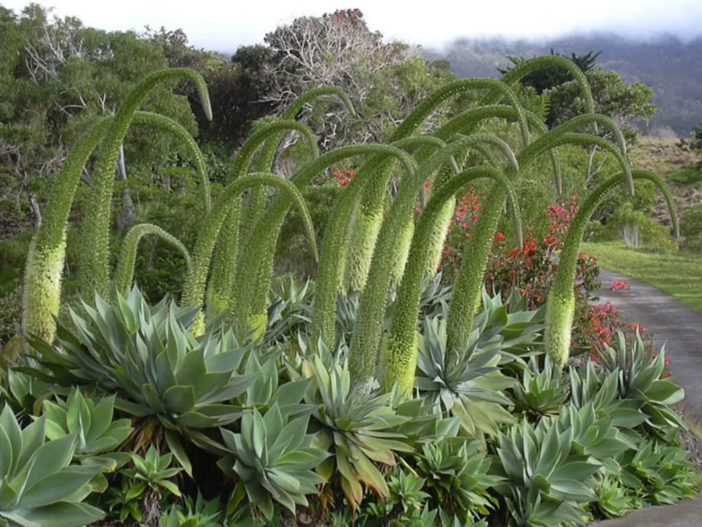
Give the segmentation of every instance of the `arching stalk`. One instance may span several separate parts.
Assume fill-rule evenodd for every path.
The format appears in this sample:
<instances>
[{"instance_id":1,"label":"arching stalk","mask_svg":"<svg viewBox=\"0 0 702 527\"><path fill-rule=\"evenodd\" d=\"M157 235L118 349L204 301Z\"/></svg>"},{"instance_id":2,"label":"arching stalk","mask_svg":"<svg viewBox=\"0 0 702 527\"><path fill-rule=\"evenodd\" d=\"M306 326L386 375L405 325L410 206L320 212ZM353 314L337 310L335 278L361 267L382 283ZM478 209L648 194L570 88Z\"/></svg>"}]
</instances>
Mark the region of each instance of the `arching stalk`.
<instances>
[{"instance_id":1,"label":"arching stalk","mask_svg":"<svg viewBox=\"0 0 702 527\"><path fill-rule=\"evenodd\" d=\"M127 294L132 285L138 246L139 243L145 235L155 235L176 248L184 258L188 272L191 272L191 259L188 251L181 241L160 227L147 223L134 225L128 232L123 241L116 269L114 275L113 283L116 291L123 295Z\"/></svg>"},{"instance_id":2,"label":"arching stalk","mask_svg":"<svg viewBox=\"0 0 702 527\"><path fill-rule=\"evenodd\" d=\"M588 195L587 199L582 203L572 221L559 256L559 264L548 295L544 339L545 348L552 361L559 367L565 365L569 355L573 319L575 310L575 299L574 286L579 248L590 218L604 198L612 191L627 180L626 175L622 172L612 177L600 185ZM663 193L669 210L675 236L680 235L676 210L672 196L666 184L658 175L642 170L634 170L631 175L635 179L651 180Z\"/></svg>"},{"instance_id":3,"label":"arching stalk","mask_svg":"<svg viewBox=\"0 0 702 527\"><path fill-rule=\"evenodd\" d=\"M546 55L528 59L516 65L502 77L502 81L506 84L511 85L518 82L527 75L540 69L555 67L559 67L568 71L580 88L584 101L586 112L591 114L595 112L595 106L590 87L586 77L577 65L570 59L556 55ZM495 90L487 98L486 104L493 104L497 102L502 98L502 94Z\"/></svg>"},{"instance_id":4,"label":"arching stalk","mask_svg":"<svg viewBox=\"0 0 702 527\"><path fill-rule=\"evenodd\" d=\"M488 105L465 111L450 120L437 130L436 136L447 139L460 133L466 135L472 133L477 125L482 121L491 118L497 118L508 119L513 121L518 118L518 114L515 108L509 105ZM553 169L554 180L559 195L563 194L562 180L559 161L555 150L550 150ZM547 134L548 130L545 124L532 112L524 110L529 127L534 129L541 135Z\"/></svg>"},{"instance_id":5,"label":"arching stalk","mask_svg":"<svg viewBox=\"0 0 702 527\"><path fill-rule=\"evenodd\" d=\"M304 93L291 103L281 116L281 120L294 120L305 105L310 103L317 98L327 96L336 96L351 115L355 115L355 111L349 98L343 90L333 87L319 87ZM266 191L264 187L259 187L250 193L241 222L240 230L242 235L247 234L249 229L254 226L265 205ZM286 132L282 131L268 138L259 155L256 165L256 172L273 172L274 159L281 143L286 136Z\"/></svg>"},{"instance_id":6,"label":"arching stalk","mask_svg":"<svg viewBox=\"0 0 702 527\"><path fill-rule=\"evenodd\" d=\"M240 250L240 239L239 235L241 211L240 202L230 208L218 240L217 248L212 266L210 280L207 293L207 313L215 314L226 310L229 304L231 295L235 293L234 288L237 263L242 257L240 253L245 252L250 244L246 240ZM235 159L229 181L236 181L245 175L248 171L256 151L270 139L292 130L300 133L307 143L313 158L317 156L318 152L315 135L306 125L290 120L284 120L271 123L263 127L250 136L243 145ZM251 190L251 195L265 195L265 187L259 186ZM248 230L252 227L240 225Z\"/></svg>"},{"instance_id":7,"label":"arching stalk","mask_svg":"<svg viewBox=\"0 0 702 527\"><path fill-rule=\"evenodd\" d=\"M239 305L250 305L250 312L261 318L267 314L267 295L270 288L276 243L282 222L290 206L290 200L285 196L277 196L263 213L252 234L251 240L262 240L266 244L255 244L251 252L237 269L237 278L235 283L239 285L239 294L235 297L236 303L230 305L230 310L233 314L239 311ZM324 154L301 169L291 180L299 189L303 189L315 175L332 165L348 158L361 155L374 157L367 164L382 162L384 156L399 156L405 164L412 163L411 158L404 152L388 145L369 143L339 148ZM343 260L337 247L337 252L332 252L336 259L336 265L343 266ZM335 208L334 218L339 215L339 211ZM334 310L336 305L336 289L334 295ZM253 275L258 280L250 280ZM317 283L321 282L318 274ZM348 186L344 193L348 192Z\"/></svg>"},{"instance_id":8,"label":"arching stalk","mask_svg":"<svg viewBox=\"0 0 702 527\"><path fill-rule=\"evenodd\" d=\"M136 112L144 99L153 88L166 81L184 79L190 80L196 84L205 114L208 119L212 118L211 108L205 83L199 74L189 69L173 69L156 72L150 75L133 89L114 117L112 122L105 134L103 144L93 180L92 199L88 201L81 237L82 249L80 253L79 274L82 293L89 297L95 292L107 297L109 290L109 237L112 193L119 149Z\"/></svg>"},{"instance_id":9,"label":"arching stalk","mask_svg":"<svg viewBox=\"0 0 702 527\"><path fill-rule=\"evenodd\" d=\"M365 185L371 184L372 179L377 176L376 163L384 163L383 159L375 157L360 170L336 202L333 209L335 213L326 227L323 237L317 276L317 289L314 302L313 315L313 343L321 339L329 349L333 349L335 342L335 330L337 289L340 274L343 270L345 253L339 250L345 240L348 227L347 219L351 213ZM385 155L393 155L401 161L406 172L405 177L413 177L416 169L416 162L405 152L392 146L384 146Z\"/></svg>"},{"instance_id":10,"label":"arching stalk","mask_svg":"<svg viewBox=\"0 0 702 527\"><path fill-rule=\"evenodd\" d=\"M495 233L506 196L502 187L493 185L479 216L471 237L465 247L462 263L455 281L449 312L447 327L448 348L461 348L468 340L474 316L480 306L480 292L493 238ZM520 152L517 157L520 168L524 170L538 157L551 149L564 144L588 145L595 144L609 151L618 161L627 180L631 179L630 168L625 158L613 143L598 136L587 134L571 133L572 125L565 123L537 139ZM507 171L511 179L519 176L516 171ZM584 121L578 121L578 125L582 125Z\"/></svg>"},{"instance_id":11,"label":"arching stalk","mask_svg":"<svg viewBox=\"0 0 702 527\"><path fill-rule=\"evenodd\" d=\"M202 196L204 214L210 213L211 205L210 184L204 157L196 142L190 133L179 123L173 119L163 115L151 112L137 111L134 115L132 124L137 125L142 125L154 127L172 134L182 144L195 168L195 173L198 179Z\"/></svg>"},{"instance_id":12,"label":"arching stalk","mask_svg":"<svg viewBox=\"0 0 702 527\"><path fill-rule=\"evenodd\" d=\"M424 265L430 251L434 227L441 215L445 203L454 199L455 194L465 187L468 183L478 178L489 177L505 187L517 235L519 245L521 246L521 222L516 194L508 178L498 169L487 167L474 167L466 170L443 185L435 192L420 216L412 243L407 266L397 296L390 329L383 345L381 360L380 376L384 391L389 391L397 381L402 394L409 395L413 387L417 356L417 334L416 329L420 304Z\"/></svg>"},{"instance_id":13,"label":"arching stalk","mask_svg":"<svg viewBox=\"0 0 702 527\"><path fill-rule=\"evenodd\" d=\"M385 206L385 193L392 174L392 163L378 167L377 183L364 189L362 199L356 212L352 231L354 235L347 251L354 256L346 273L346 285L350 292L360 292L365 287L369 266L383 218ZM526 116L515 94L507 85L494 79L482 78L473 78L453 82L442 87L426 98L407 116L394 132L390 140L392 143L409 137L439 105L450 97L469 90L480 89L492 89L508 100L518 114L517 118L524 143L528 142L528 132ZM408 223L404 226L405 239L409 240L413 226ZM419 165L430 155L430 150L416 156ZM395 274L401 275L404 264L404 260L398 259Z\"/></svg>"},{"instance_id":14,"label":"arching stalk","mask_svg":"<svg viewBox=\"0 0 702 527\"><path fill-rule=\"evenodd\" d=\"M271 174L254 173L245 176L229 184L217 200L210 214L202 224L202 229L198 236L193 253L192 269L186 281L181 302L182 306L202 306L204 300L206 283L212 257L213 250L225 218L231 206L236 204L242 193L248 188L258 185L268 185L276 187L279 191L285 193L293 204L297 207L302 217L311 248L316 257L317 253L314 229L309 211L302 195L295 185L289 181ZM204 318L201 313L192 330L194 334L200 334L204 329Z\"/></svg>"},{"instance_id":15,"label":"arching stalk","mask_svg":"<svg viewBox=\"0 0 702 527\"><path fill-rule=\"evenodd\" d=\"M353 226L349 233L348 246L342 245L340 249L346 253L344 275L341 290L346 294L362 292L365 286L372 254L382 223L388 197L386 187L391 177L380 177L371 184L366 186L363 192L363 196L353 212L351 222ZM427 156L436 149L444 147L446 143L438 138L427 136L412 136L393 142L392 146L408 151L418 146L423 147L423 155ZM413 221L408 221L404 227L400 235L404 241L402 246L406 249L400 251L395 262L393 275L397 282L401 276L408 251L414 227ZM453 167L457 169L455 161L452 156L451 161Z\"/></svg>"},{"instance_id":16,"label":"arching stalk","mask_svg":"<svg viewBox=\"0 0 702 527\"><path fill-rule=\"evenodd\" d=\"M401 184L398 193L382 226L373 256L367 285L361 297L355 329L351 340L349 367L352 380L359 389L368 386L375 373L387 299L391 281L392 262L399 250L399 234L405 222L411 219L414 207L414 201L425 180L438 168L449 160L451 156L474 143L485 143L494 145L500 148L510 162L516 164L516 160L508 145L499 138L486 134L475 134L470 136L460 138L443 149L422 164L415 174L408 176Z\"/></svg>"},{"instance_id":17,"label":"arching stalk","mask_svg":"<svg viewBox=\"0 0 702 527\"><path fill-rule=\"evenodd\" d=\"M84 133L66 158L62 167L57 175L44 210L44 218L30 245L25 266L22 307L22 332L26 335L36 335L48 342L52 342L56 328L55 319L59 314L62 275L65 261L66 245L66 231L71 208L82 170L103 136L112 118L105 118L97 121Z\"/></svg>"},{"instance_id":18,"label":"arching stalk","mask_svg":"<svg viewBox=\"0 0 702 527\"><path fill-rule=\"evenodd\" d=\"M468 110L451 119L435 132L436 137L447 139L462 134L472 133L479 123L483 120L491 118L517 119L518 113L514 106L506 105L489 105ZM425 277L431 277L435 274L440 261L451 220L454 214L455 206L454 201L450 200L445 202L434 226L434 232L431 238L431 248L425 261ZM550 151L552 161L554 178L559 195L562 193L562 181L559 161L555 151ZM545 126L534 113L524 110L530 128L535 129L543 135L548 131ZM451 177L451 171L445 166L435 178L434 185L437 189ZM496 159L485 145L474 145L473 148L478 151L488 160L490 165L497 166ZM457 155L462 165L469 152L465 151Z\"/></svg>"}]
</instances>

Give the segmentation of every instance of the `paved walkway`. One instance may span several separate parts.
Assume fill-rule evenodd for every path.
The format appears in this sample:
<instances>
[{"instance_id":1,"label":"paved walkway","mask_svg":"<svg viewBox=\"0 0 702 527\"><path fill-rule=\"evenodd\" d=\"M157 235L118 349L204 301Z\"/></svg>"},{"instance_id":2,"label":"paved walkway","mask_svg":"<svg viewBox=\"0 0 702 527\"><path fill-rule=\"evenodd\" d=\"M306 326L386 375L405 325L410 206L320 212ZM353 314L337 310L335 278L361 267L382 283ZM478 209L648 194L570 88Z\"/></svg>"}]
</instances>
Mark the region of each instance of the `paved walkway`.
<instances>
[{"instance_id":1,"label":"paved walkway","mask_svg":"<svg viewBox=\"0 0 702 527\"><path fill-rule=\"evenodd\" d=\"M626 319L639 322L655 334L655 342L659 346L666 342L666 358L671 360L671 370L674 374L673 378L685 391L684 407L687 420L695 422L699 427L702 423L702 314L655 288L633 278L601 268L600 278L603 285L595 294L600 298L599 302L611 301ZM702 527L702 496L696 500L684 501L672 506L649 507L629 514L623 518L592 524L603 527L649 527L656 526L679 527ZM629 289L614 291L609 290L612 280L624 280L630 285Z\"/></svg>"}]
</instances>

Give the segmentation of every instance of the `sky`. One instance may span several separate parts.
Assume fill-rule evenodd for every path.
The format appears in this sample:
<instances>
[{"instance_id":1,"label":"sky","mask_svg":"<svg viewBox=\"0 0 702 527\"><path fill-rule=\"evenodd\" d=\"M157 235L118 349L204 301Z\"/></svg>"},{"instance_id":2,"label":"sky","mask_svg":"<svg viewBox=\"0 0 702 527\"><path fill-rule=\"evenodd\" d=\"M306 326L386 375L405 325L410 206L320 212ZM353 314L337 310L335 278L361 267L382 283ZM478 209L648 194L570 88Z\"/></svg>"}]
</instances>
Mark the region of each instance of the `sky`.
<instances>
[{"instance_id":1,"label":"sky","mask_svg":"<svg viewBox=\"0 0 702 527\"><path fill-rule=\"evenodd\" d=\"M38 0L40 4L54 7L54 14L61 16L76 16L87 26L110 30L143 30L147 25L154 29L164 27L168 30L182 28L193 46L224 52L232 52L240 45L262 43L265 34L299 16L318 16L339 8L360 8L370 29L379 31L389 40L398 40L427 47L438 48L460 37L474 38L499 36L512 39L523 38L536 40L592 31L612 31L628 37L647 39L666 33L676 35L684 40L702 35L702 0L588 0L572 3L571 9L565 8L566 0L425 0L421 1L349 0L347 4L320 0L168 0L125 0L111 1L89 0ZM30 2L22 0L0 0L0 4L17 12Z\"/></svg>"}]
</instances>

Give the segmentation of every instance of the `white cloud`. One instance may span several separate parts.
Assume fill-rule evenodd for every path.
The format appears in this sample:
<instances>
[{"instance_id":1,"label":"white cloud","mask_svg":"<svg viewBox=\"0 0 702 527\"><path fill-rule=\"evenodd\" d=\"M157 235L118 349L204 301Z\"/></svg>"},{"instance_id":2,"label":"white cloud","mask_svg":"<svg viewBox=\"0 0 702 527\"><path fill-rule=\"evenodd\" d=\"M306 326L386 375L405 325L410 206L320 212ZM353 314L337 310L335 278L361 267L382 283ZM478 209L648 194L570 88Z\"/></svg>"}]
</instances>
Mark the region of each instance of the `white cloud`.
<instances>
[{"instance_id":1,"label":"white cloud","mask_svg":"<svg viewBox=\"0 0 702 527\"><path fill-rule=\"evenodd\" d=\"M360 7L371 29L380 31L386 36L415 44L438 45L459 37L500 36L524 38L534 38L593 30L617 31L626 35L644 37L666 31L686 37L702 33L702 0L590 0L586 3L565 5L562 0L493 0L489 2L470 0L460 2L443 0L406 2L371 0L352 0L346 5L320 0L264 0L260 1L172 0L168 1L122 0L115 2L97 2L93 0L48 0L46 4L55 6L55 13L61 16L74 15L90 26L118 30L134 29L140 31L147 25L156 28L163 26L168 29L183 28L192 44L210 49L233 49L238 45L262 42L265 33L297 16L315 16L334 11L336 7ZM4 0L3 5L17 11L30 2L22 0Z\"/></svg>"}]
</instances>

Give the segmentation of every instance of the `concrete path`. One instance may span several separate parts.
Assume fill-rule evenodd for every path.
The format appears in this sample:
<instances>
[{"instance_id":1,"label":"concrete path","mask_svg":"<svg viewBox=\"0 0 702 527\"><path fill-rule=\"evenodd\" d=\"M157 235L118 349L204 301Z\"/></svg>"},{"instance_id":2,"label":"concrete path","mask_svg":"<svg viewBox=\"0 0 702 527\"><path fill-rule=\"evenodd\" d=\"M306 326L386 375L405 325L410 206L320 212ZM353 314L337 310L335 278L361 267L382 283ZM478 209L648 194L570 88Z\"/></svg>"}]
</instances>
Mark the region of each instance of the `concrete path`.
<instances>
[{"instance_id":1,"label":"concrete path","mask_svg":"<svg viewBox=\"0 0 702 527\"><path fill-rule=\"evenodd\" d=\"M702 314L655 288L633 278L601 268L600 277L603 286L594 293L599 299L599 304L610 300L626 319L640 323L655 334L654 342L659 346L666 342L666 358L670 359L673 378L685 391L684 407L687 420L702 425ZM669 506L650 507L630 513L622 518L592 524L602 527L651 527L656 526L679 527L702 527L702 497ZM624 290L610 291L612 280L625 280L630 287Z\"/></svg>"},{"instance_id":2,"label":"concrete path","mask_svg":"<svg viewBox=\"0 0 702 527\"><path fill-rule=\"evenodd\" d=\"M594 294L600 298L599 303L610 301L621 313L623 317L640 323L654 333L654 341L659 347L666 342L666 357L672 362L670 367L673 374L673 380L685 389L685 416L697 423L702 425L702 315L692 308L681 303L669 295L653 287L633 278L601 268L600 278L602 285ZM612 280L624 280L630 285L629 289L610 291ZM699 525L702 527L702 518Z\"/></svg>"}]
</instances>

